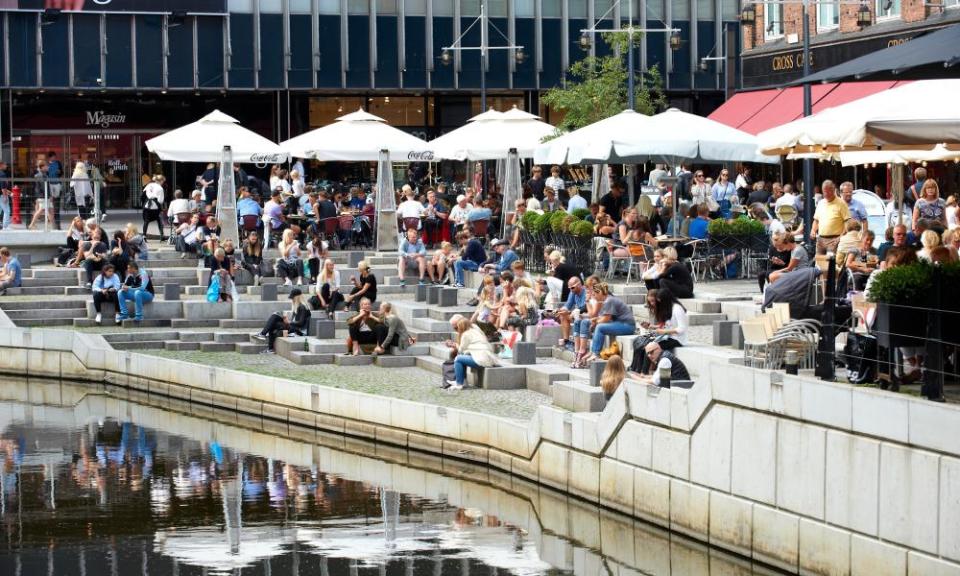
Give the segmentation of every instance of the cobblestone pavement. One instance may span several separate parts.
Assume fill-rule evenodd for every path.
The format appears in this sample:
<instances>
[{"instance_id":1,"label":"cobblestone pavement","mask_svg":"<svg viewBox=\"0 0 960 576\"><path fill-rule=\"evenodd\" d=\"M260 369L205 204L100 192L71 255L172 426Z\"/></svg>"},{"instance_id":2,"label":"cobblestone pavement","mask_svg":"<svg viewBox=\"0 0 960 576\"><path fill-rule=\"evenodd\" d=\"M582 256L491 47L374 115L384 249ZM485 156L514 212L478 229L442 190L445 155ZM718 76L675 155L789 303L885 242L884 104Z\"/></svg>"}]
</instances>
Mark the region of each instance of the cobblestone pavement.
<instances>
[{"instance_id":1,"label":"cobblestone pavement","mask_svg":"<svg viewBox=\"0 0 960 576\"><path fill-rule=\"evenodd\" d=\"M332 365L298 366L277 355L243 355L236 353L210 353L191 351L177 351L145 350L140 353L206 365L227 368L366 393L479 412L525 421L534 415L539 405L549 405L552 398L529 390L477 390L445 391L440 388L440 375L418 368L398 368L387 370L374 366L341 367Z\"/></svg>"}]
</instances>

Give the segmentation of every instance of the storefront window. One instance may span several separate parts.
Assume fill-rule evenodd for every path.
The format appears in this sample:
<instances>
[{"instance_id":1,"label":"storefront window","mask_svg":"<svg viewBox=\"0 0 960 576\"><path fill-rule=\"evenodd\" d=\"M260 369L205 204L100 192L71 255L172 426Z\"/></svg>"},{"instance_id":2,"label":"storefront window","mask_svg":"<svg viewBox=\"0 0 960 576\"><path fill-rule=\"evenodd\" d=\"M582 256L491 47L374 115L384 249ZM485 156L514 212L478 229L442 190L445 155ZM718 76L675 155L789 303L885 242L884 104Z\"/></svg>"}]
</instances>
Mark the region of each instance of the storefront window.
<instances>
[{"instance_id":1,"label":"storefront window","mask_svg":"<svg viewBox=\"0 0 960 576\"><path fill-rule=\"evenodd\" d=\"M772 39L782 37L783 33L782 5L776 4L765 4L764 9L765 39Z\"/></svg>"},{"instance_id":2,"label":"storefront window","mask_svg":"<svg viewBox=\"0 0 960 576\"><path fill-rule=\"evenodd\" d=\"M312 97L309 101L309 117L310 129L318 128L333 123L339 117L363 108L365 99L362 97Z\"/></svg>"},{"instance_id":3,"label":"storefront window","mask_svg":"<svg viewBox=\"0 0 960 576\"><path fill-rule=\"evenodd\" d=\"M876 0L876 7L875 11L877 20L892 19L901 17L901 0Z\"/></svg>"},{"instance_id":4,"label":"storefront window","mask_svg":"<svg viewBox=\"0 0 960 576\"><path fill-rule=\"evenodd\" d=\"M386 120L391 126L402 127L421 127L426 125L426 115L424 109L424 97L385 96L369 98L367 111Z\"/></svg>"},{"instance_id":5,"label":"storefront window","mask_svg":"<svg viewBox=\"0 0 960 576\"><path fill-rule=\"evenodd\" d=\"M101 15L75 14L71 16L73 24L74 82L75 86L97 86L101 84L100 56L101 50L100 46L101 38L100 27Z\"/></svg>"},{"instance_id":6,"label":"storefront window","mask_svg":"<svg viewBox=\"0 0 960 576\"><path fill-rule=\"evenodd\" d=\"M548 18L558 18L562 17L562 0L542 0L541 8L543 17Z\"/></svg>"},{"instance_id":7,"label":"storefront window","mask_svg":"<svg viewBox=\"0 0 960 576\"><path fill-rule=\"evenodd\" d=\"M107 50L106 59L106 85L112 87L128 87L133 85L131 50L131 29L130 22L132 16L109 14L106 17L106 46Z\"/></svg>"},{"instance_id":8,"label":"storefront window","mask_svg":"<svg viewBox=\"0 0 960 576\"><path fill-rule=\"evenodd\" d=\"M487 107L492 108L498 111L504 112L509 110L515 106L520 110L524 110L524 101L522 96L487 96ZM480 114L483 110L481 108L481 99L478 97L472 97L471 100L472 115Z\"/></svg>"}]
</instances>

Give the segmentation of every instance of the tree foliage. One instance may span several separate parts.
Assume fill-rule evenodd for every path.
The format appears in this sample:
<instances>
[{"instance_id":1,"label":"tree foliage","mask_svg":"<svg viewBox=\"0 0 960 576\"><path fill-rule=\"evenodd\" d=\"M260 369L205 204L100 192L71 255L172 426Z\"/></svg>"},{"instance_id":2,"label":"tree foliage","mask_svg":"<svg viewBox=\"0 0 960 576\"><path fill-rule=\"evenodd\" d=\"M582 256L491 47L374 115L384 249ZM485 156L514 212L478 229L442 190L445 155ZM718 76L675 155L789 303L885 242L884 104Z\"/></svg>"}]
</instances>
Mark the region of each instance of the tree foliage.
<instances>
[{"instance_id":1,"label":"tree foliage","mask_svg":"<svg viewBox=\"0 0 960 576\"><path fill-rule=\"evenodd\" d=\"M600 57L588 55L570 66L565 86L549 89L541 100L553 109L564 112L564 117L556 128L562 131L574 130L619 113L628 107L628 73L626 59L627 35L620 33L604 33L603 39L612 49L612 54ZM649 115L655 114L668 107L662 87L662 78L658 69L655 65L645 73L635 69L635 111ZM642 40L642 36L635 36L634 41L635 46Z\"/></svg>"}]
</instances>

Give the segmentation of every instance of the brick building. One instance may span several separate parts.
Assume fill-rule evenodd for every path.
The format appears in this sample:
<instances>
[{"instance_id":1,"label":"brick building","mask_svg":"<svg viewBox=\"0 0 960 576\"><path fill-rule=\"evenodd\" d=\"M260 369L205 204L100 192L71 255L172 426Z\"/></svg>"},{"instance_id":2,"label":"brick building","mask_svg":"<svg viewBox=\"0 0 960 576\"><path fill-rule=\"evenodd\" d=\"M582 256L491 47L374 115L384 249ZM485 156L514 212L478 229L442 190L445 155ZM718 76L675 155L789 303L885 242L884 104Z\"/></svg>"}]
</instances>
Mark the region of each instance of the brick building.
<instances>
[{"instance_id":1,"label":"brick building","mask_svg":"<svg viewBox=\"0 0 960 576\"><path fill-rule=\"evenodd\" d=\"M853 3L811 3L808 14L811 50L811 72L815 72L880 49L906 42L921 33L960 22L960 0L871 0L861 4ZM802 7L800 3L766 4L754 4L756 16L754 23L743 22L741 62L742 88L747 89L782 86L801 77L803 69L802 36ZM861 5L870 11L870 25L860 26L858 16Z\"/></svg>"}]
</instances>

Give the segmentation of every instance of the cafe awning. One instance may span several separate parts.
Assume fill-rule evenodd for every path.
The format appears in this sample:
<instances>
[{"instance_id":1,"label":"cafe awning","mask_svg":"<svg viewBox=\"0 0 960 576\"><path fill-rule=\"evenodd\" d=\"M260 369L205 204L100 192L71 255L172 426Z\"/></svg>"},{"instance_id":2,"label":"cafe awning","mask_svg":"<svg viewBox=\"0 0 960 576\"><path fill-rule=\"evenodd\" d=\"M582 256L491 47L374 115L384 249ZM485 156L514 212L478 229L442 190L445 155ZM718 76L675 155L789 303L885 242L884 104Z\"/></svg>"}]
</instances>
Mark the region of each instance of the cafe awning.
<instances>
[{"instance_id":1,"label":"cafe awning","mask_svg":"<svg viewBox=\"0 0 960 576\"><path fill-rule=\"evenodd\" d=\"M803 116L803 93L801 87L792 87L784 89L771 89L738 93L728 100L710 115L709 118L754 135L765 130L796 120ZM847 103L895 87L903 82L883 81L879 82L854 82L819 84L812 86L812 108L814 113L824 109Z\"/></svg>"},{"instance_id":2,"label":"cafe awning","mask_svg":"<svg viewBox=\"0 0 960 576\"><path fill-rule=\"evenodd\" d=\"M834 82L840 80L858 80L863 78L894 79L910 77L910 73L923 69L925 78L960 77L960 36L960 25L953 25L911 39L907 42L868 54L818 72L798 80L793 84L800 84L810 82Z\"/></svg>"}]
</instances>

